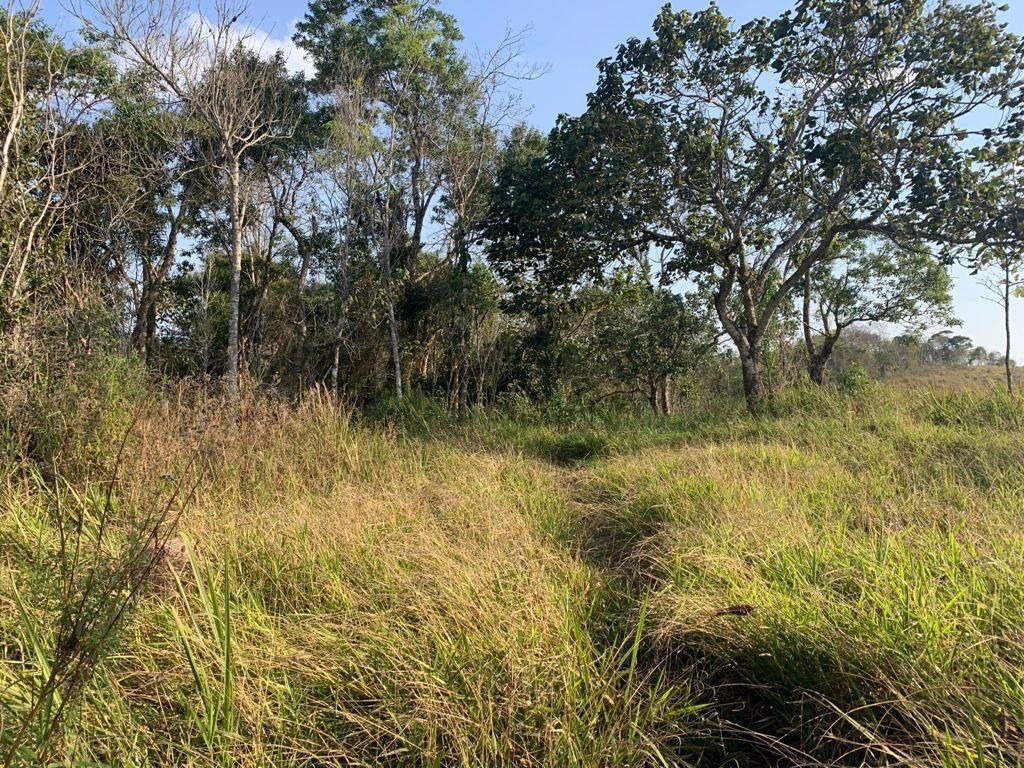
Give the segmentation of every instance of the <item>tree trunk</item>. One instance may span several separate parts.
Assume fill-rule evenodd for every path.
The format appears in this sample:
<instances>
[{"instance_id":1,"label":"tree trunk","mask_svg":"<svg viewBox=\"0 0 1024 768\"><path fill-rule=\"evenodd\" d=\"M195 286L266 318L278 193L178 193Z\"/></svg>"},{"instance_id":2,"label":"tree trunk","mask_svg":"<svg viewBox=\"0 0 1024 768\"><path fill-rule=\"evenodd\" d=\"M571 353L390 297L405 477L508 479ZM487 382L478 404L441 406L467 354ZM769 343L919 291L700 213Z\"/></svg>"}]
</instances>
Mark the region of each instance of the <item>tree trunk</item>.
<instances>
[{"instance_id":1,"label":"tree trunk","mask_svg":"<svg viewBox=\"0 0 1024 768\"><path fill-rule=\"evenodd\" d=\"M399 330L395 310L395 306L391 274L391 263L389 247L385 245L382 255L382 268L385 292L385 298L389 329L391 351L395 381L395 391L397 399L401 400L404 396L400 350Z\"/></svg>"},{"instance_id":2,"label":"tree trunk","mask_svg":"<svg viewBox=\"0 0 1024 768\"><path fill-rule=\"evenodd\" d=\"M475 401L478 406L484 406L487 395L486 389L487 383L487 360L485 359L479 367L477 378L477 390L475 396Z\"/></svg>"},{"instance_id":3,"label":"tree trunk","mask_svg":"<svg viewBox=\"0 0 1024 768\"><path fill-rule=\"evenodd\" d=\"M747 317L743 323L737 321L729 310L729 297L735 282L735 274L727 271L716 291L714 303L716 312L724 329L736 348L740 359L745 399L749 412L757 411L763 403L766 396L761 343L766 329L759 326L753 317Z\"/></svg>"},{"instance_id":4,"label":"tree trunk","mask_svg":"<svg viewBox=\"0 0 1024 768\"><path fill-rule=\"evenodd\" d=\"M336 403L339 401L339 373L340 361L341 341L337 337L333 345L332 356L332 363L329 375L329 389L332 401Z\"/></svg>"},{"instance_id":5,"label":"tree trunk","mask_svg":"<svg viewBox=\"0 0 1024 768\"><path fill-rule=\"evenodd\" d=\"M808 372L811 380L820 385L823 383L824 365L817 366L816 361L818 353L814 342L810 320L811 310L811 291L810 274L805 277L803 284L802 327L808 363Z\"/></svg>"},{"instance_id":6,"label":"tree trunk","mask_svg":"<svg viewBox=\"0 0 1024 768\"><path fill-rule=\"evenodd\" d=\"M152 273L148 259L143 259L143 269L141 293L135 315L134 326L132 334L132 345L138 353L143 365L147 365L149 361L148 324L150 306L154 303L152 295L155 288L153 284Z\"/></svg>"},{"instance_id":7,"label":"tree trunk","mask_svg":"<svg viewBox=\"0 0 1024 768\"><path fill-rule=\"evenodd\" d=\"M663 415L671 416L673 412L673 407L671 391L671 376L664 376L660 383L661 409Z\"/></svg>"},{"instance_id":8,"label":"tree trunk","mask_svg":"<svg viewBox=\"0 0 1024 768\"><path fill-rule=\"evenodd\" d=\"M460 343L460 366L463 372L459 382L458 408L461 412L467 410L469 406L469 389L470 373L469 350L469 329L464 317Z\"/></svg>"},{"instance_id":9,"label":"tree trunk","mask_svg":"<svg viewBox=\"0 0 1024 768\"><path fill-rule=\"evenodd\" d=\"M402 368L401 364L399 335L394 306L394 302L389 288L387 299L387 311L389 324L391 348L395 381L395 391L397 399L402 400L404 395L403 390Z\"/></svg>"},{"instance_id":10,"label":"tree trunk","mask_svg":"<svg viewBox=\"0 0 1024 768\"><path fill-rule=\"evenodd\" d=\"M1013 384L1013 378L1011 356L1011 300L1011 286L1012 280L1010 263L1008 259L1004 264L1004 319L1005 341L1005 356L1004 360L1005 372L1008 393L1012 396L1014 391Z\"/></svg>"},{"instance_id":11,"label":"tree trunk","mask_svg":"<svg viewBox=\"0 0 1024 768\"><path fill-rule=\"evenodd\" d=\"M145 330L144 347L146 351L145 360L148 364L153 365L156 350L157 314L156 300L155 299L149 303L145 319Z\"/></svg>"},{"instance_id":12,"label":"tree trunk","mask_svg":"<svg viewBox=\"0 0 1024 768\"><path fill-rule=\"evenodd\" d=\"M348 329L347 304L350 291L349 269L353 231L353 210L351 195L346 195L345 222L345 235L343 247L339 252L339 273L335 281L339 294L339 307L333 347L332 364L329 376L332 399L335 403L339 402L339 381L341 348L344 343ZM350 166L346 174L347 189L351 189L352 181L352 172Z\"/></svg>"},{"instance_id":13,"label":"tree trunk","mask_svg":"<svg viewBox=\"0 0 1024 768\"><path fill-rule=\"evenodd\" d=\"M279 222L275 217L271 224L262 261L258 268L253 253L252 262L252 276L254 298L250 307L247 332L243 334L240 328L240 337L248 342L247 355L241 355L241 360L251 367L259 367L263 357L262 351L266 333L265 310L272 281L274 247L276 242Z\"/></svg>"},{"instance_id":14,"label":"tree trunk","mask_svg":"<svg viewBox=\"0 0 1024 768\"><path fill-rule=\"evenodd\" d=\"M462 374L459 379L459 388L457 398L457 410L462 412L468 409L469 403L469 389L470 367L469 355L470 339L470 329L468 313L469 285L469 254L463 237L460 232L456 238L457 247L459 254L460 303L459 310L459 360L458 364L461 368Z\"/></svg>"},{"instance_id":15,"label":"tree trunk","mask_svg":"<svg viewBox=\"0 0 1024 768\"><path fill-rule=\"evenodd\" d=\"M296 299L297 303L297 322L299 333L298 348L297 352L298 358L296 368L296 392L300 394L305 385L306 360L308 333L308 323L306 297L306 284L308 277L310 258L310 249L304 246L300 248L301 260L301 266L299 274Z\"/></svg>"},{"instance_id":16,"label":"tree trunk","mask_svg":"<svg viewBox=\"0 0 1024 768\"><path fill-rule=\"evenodd\" d=\"M843 328L837 317L834 330L828 321L823 315L824 330L820 348L816 345L813 335L810 321L811 309L811 299L810 274L804 279L803 313L803 332L807 356L807 368L809 377L816 385L823 386L825 373L839 335Z\"/></svg>"},{"instance_id":17,"label":"tree trunk","mask_svg":"<svg viewBox=\"0 0 1024 768\"><path fill-rule=\"evenodd\" d=\"M338 322L336 328L332 356L332 363L329 376L329 384L332 398L336 403L339 398L339 377L341 349L344 342L347 328L347 314L345 305L347 300L347 278L346 285L342 293L341 303Z\"/></svg>"},{"instance_id":18,"label":"tree trunk","mask_svg":"<svg viewBox=\"0 0 1024 768\"><path fill-rule=\"evenodd\" d=\"M759 345L746 343L744 349L740 351L740 357L745 399L749 410L754 411L760 408L765 399L766 393L764 384L763 367Z\"/></svg>"},{"instance_id":19,"label":"tree trunk","mask_svg":"<svg viewBox=\"0 0 1024 768\"><path fill-rule=\"evenodd\" d=\"M170 227L159 262L155 267L146 257L143 261L142 289L131 340L144 364L150 363L155 347L157 325L156 309L170 270L174 263L177 253L177 243L183 220L186 214L184 200L182 200L181 207L177 215L170 210Z\"/></svg>"},{"instance_id":20,"label":"tree trunk","mask_svg":"<svg viewBox=\"0 0 1024 768\"><path fill-rule=\"evenodd\" d=\"M144 264L144 272L142 294L136 313L135 324L132 335L132 342L144 365L151 366L156 346L157 318L157 303L163 287L163 280L154 279L152 271L148 266Z\"/></svg>"},{"instance_id":21,"label":"tree trunk","mask_svg":"<svg viewBox=\"0 0 1024 768\"><path fill-rule=\"evenodd\" d=\"M838 330L835 335L827 335L822 339L821 346L815 350L812 345L812 352L809 357L808 362L808 372L809 376L813 382L819 385L823 385L826 371L838 337Z\"/></svg>"},{"instance_id":22,"label":"tree trunk","mask_svg":"<svg viewBox=\"0 0 1024 768\"><path fill-rule=\"evenodd\" d=\"M661 399L657 380L653 378L648 380L648 402L654 414L660 415L661 411Z\"/></svg>"},{"instance_id":23,"label":"tree trunk","mask_svg":"<svg viewBox=\"0 0 1024 768\"><path fill-rule=\"evenodd\" d=\"M318 226L316 218L312 217L308 236L302 232L289 215L275 211L275 227L278 220L293 237L300 259L300 266L297 279L295 324L298 330L295 391L297 395L303 390L306 380L307 341L309 333L308 322L308 311L306 299L306 292L314 246L318 233Z\"/></svg>"},{"instance_id":24,"label":"tree trunk","mask_svg":"<svg viewBox=\"0 0 1024 768\"><path fill-rule=\"evenodd\" d=\"M211 272L211 264L208 256L204 261L199 305L201 330L200 341L201 341L200 356L202 369L202 379L205 385L210 374L211 340L213 335L210 322L211 288L210 282Z\"/></svg>"},{"instance_id":25,"label":"tree trunk","mask_svg":"<svg viewBox=\"0 0 1024 768\"><path fill-rule=\"evenodd\" d=\"M232 241L229 298L229 320L227 358L225 368L225 381L229 407L232 419L237 419L240 401L239 384L239 336L240 314L240 288L242 264L242 238L241 173L238 157L232 157L229 169L230 201L230 220Z\"/></svg>"},{"instance_id":26,"label":"tree trunk","mask_svg":"<svg viewBox=\"0 0 1024 768\"><path fill-rule=\"evenodd\" d=\"M827 362L827 358L822 357L818 354L814 354L810 359L808 363L808 373L811 380L816 384L820 386L824 385L824 376Z\"/></svg>"}]
</instances>

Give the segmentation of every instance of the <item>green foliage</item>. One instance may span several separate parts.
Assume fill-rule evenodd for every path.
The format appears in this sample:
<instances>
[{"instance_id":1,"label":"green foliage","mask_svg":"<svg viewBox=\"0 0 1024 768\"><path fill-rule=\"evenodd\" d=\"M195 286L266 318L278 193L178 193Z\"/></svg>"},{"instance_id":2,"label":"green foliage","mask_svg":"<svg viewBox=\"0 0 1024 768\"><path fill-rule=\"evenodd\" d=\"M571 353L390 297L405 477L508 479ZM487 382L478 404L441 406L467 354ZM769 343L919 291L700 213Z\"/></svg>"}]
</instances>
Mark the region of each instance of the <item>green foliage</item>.
<instances>
[{"instance_id":1,"label":"green foliage","mask_svg":"<svg viewBox=\"0 0 1024 768\"><path fill-rule=\"evenodd\" d=\"M607 368L622 385L634 386L639 382L652 388L667 378L691 368L715 346L715 326L701 297L694 295L681 297L665 289L653 287L646 280L619 273L605 292L595 297L599 307L591 351L599 366Z\"/></svg>"},{"instance_id":2,"label":"green foliage","mask_svg":"<svg viewBox=\"0 0 1024 768\"><path fill-rule=\"evenodd\" d=\"M495 197L500 208L491 228L492 256L504 274L532 275L545 284L566 285L592 279L639 247L654 246L667 250L665 284L691 274L708 280L719 318L741 355L747 396L753 406L765 393L761 358L764 342L788 300L814 266L831 260L836 239L871 234L907 245L921 240L971 242L984 237L995 207L986 199L984 155L1012 141L1019 121L1022 43L1001 26L995 4L818 2L806 0L789 13L736 26L715 6L699 12L661 10L650 38L629 40L600 65L600 78L584 116L562 120L549 138L546 157L513 171ZM1001 128L985 129L983 151L959 129L964 118L995 104L1015 112ZM902 74L910 70L921 87L909 88Z\"/></svg>"},{"instance_id":3,"label":"green foliage","mask_svg":"<svg viewBox=\"0 0 1024 768\"><path fill-rule=\"evenodd\" d=\"M932 325L946 325L954 322L951 291L952 283L946 267L925 249L919 247L897 248L890 246L875 247L869 242L854 242L838 248L841 256L834 261L817 265L809 275L814 304L828 319L829 330L838 332L855 323L872 322L886 322L904 325L909 324L916 330Z\"/></svg>"},{"instance_id":4,"label":"green foliage","mask_svg":"<svg viewBox=\"0 0 1024 768\"><path fill-rule=\"evenodd\" d=\"M870 388L871 381L865 369L860 364L855 362L843 368L838 377L838 385L841 390L847 393L856 394L861 393Z\"/></svg>"},{"instance_id":5,"label":"green foliage","mask_svg":"<svg viewBox=\"0 0 1024 768\"><path fill-rule=\"evenodd\" d=\"M317 68L317 80L323 87L330 88L340 73L337 67L343 64L339 51L368 63L370 78L378 79L388 72L418 70L425 73L445 61L459 57L454 45L462 38L454 17L439 10L436 3L390 2L376 0L312 0L304 17L296 26L295 42L310 54Z\"/></svg>"}]
</instances>

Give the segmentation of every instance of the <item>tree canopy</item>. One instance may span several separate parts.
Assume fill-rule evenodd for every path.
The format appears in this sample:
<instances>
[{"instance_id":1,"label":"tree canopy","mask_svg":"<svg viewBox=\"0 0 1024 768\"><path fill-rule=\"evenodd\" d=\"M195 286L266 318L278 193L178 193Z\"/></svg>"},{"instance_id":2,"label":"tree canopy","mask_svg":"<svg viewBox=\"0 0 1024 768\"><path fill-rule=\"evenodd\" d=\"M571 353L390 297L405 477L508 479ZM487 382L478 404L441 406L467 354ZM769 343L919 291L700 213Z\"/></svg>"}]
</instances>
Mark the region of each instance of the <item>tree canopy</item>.
<instances>
[{"instance_id":1,"label":"tree canopy","mask_svg":"<svg viewBox=\"0 0 1024 768\"><path fill-rule=\"evenodd\" d=\"M1017 235L987 202L998 157L1016 140L1021 128L1021 41L1003 28L995 4L803 0L783 15L735 25L715 6L699 12L661 10L650 38L629 40L599 66L599 82L582 117L562 119L549 140L547 156L510 181L509 210L494 218L492 257L513 271L529 270L559 281L599 272L641 244L671 249L667 267L673 278L700 275L712 279L718 318L740 353L747 396L753 404L763 395L761 350L780 309L814 266L831 258L837 239L873 235L901 245L926 241L960 246ZM987 109L1003 115L998 124L973 131L967 123Z\"/></svg>"},{"instance_id":2,"label":"tree canopy","mask_svg":"<svg viewBox=\"0 0 1024 768\"><path fill-rule=\"evenodd\" d=\"M525 32L508 31L493 50L475 55L454 18L435 0L313 0L293 37L315 66L312 77L287 72L285 57L258 49L241 9L224 4L208 15L190 0L90 0L79 7L83 43L66 45L31 12L0 15L6 85L0 99L7 121L0 167L0 291L4 337L28 364L29 330L55 318L88 317L67 339L105 318L109 344L137 355L152 372L222 383L236 412L247 382L300 397L312 386L357 402L424 392L456 411L524 396L538 401L637 402L667 414L696 381L735 372L752 409L803 373L822 384L881 323L922 335L951 325L949 264L982 267L995 253L1015 273L1022 223L1018 150L1024 122L1021 39L1006 30L999 7L984 0L799 0L787 13L737 23L713 5L695 12L662 8L648 38L627 40L597 66L597 81L582 115L560 117L548 134L526 123L517 82L539 71L522 63ZM902 365L990 361L986 355L930 355L928 345L870 344Z\"/></svg>"}]
</instances>

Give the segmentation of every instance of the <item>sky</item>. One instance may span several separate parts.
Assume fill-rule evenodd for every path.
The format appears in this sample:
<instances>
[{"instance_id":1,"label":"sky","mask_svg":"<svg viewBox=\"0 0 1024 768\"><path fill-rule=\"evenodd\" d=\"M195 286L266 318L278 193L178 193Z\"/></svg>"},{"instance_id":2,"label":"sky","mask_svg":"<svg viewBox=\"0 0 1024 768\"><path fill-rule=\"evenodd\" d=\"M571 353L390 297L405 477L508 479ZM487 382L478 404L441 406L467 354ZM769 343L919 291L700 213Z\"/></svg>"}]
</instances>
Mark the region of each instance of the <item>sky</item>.
<instances>
[{"instance_id":1,"label":"sky","mask_svg":"<svg viewBox=\"0 0 1024 768\"><path fill-rule=\"evenodd\" d=\"M528 31L523 44L523 61L547 68L544 77L520 84L523 106L529 109L527 120L545 132L552 127L559 113L578 114L586 108L586 96L596 84L598 60L614 54L616 47L630 37L647 37L654 19L666 0L439 0L443 9L456 17L464 33L466 52L485 51L500 43L507 29ZM954 307L963 324L959 331L989 349L1003 348L1001 308L985 298L985 292L964 269L954 268ZM249 0L246 17L251 21L264 50L283 48L293 70L304 67L303 57L290 41L295 22L303 16L306 6L302 0ZM792 0L717 0L722 11L741 23L758 16L779 14L793 5ZM43 0L44 15L58 28L69 32L75 26L57 0ZM1003 0L1011 8L1005 17L1011 30L1024 35L1024 0ZM1024 300L1014 300L1013 326L1024 332ZM706 0L675 1L674 8L696 10L706 6ZM1017 357L1024 358L1024 347Z\"/></svg>"}]
</instances>

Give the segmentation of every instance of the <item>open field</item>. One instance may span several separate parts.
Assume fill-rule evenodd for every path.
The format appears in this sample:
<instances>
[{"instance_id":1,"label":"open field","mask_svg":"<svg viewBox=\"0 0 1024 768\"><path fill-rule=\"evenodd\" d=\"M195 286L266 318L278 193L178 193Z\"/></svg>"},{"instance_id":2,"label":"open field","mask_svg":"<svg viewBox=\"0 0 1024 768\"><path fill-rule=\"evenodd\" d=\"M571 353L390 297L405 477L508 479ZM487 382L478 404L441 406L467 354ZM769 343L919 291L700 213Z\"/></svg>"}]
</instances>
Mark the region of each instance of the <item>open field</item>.
<instances>
[{"instance_id":1,"label":"open field","mask_svg":"<svg viewBox=\"0 0 1024 768\"><path fill-rule=\"evenodd\" d=\"M730 0L513 3L490 0L254 0L6 0L0 21L0 768L1024 768L1024 376L1014 381L1024 284L1024 0Z\"/></svg>"},{"instance_id":2,"label":"open field","mask_svg":"<svg viewBox=\"0 0 1024 768\"><path fill-rule=\"evenodd\" d=\"M46 712L33 719L11 764L247 766L390 765L618 766L623 765L1017 765L1021 758L1024 703L1024 409L994 393L908 393L875 387L844 399L797 391L762 418L726 413L658 420L612 416L564 425L493 415L458 424L409 404L384 427L312 402L298 411L255 403L239 433L218 439L215 414L152 398L137 416L113 488L120 520L149 507L187 460L202 424L204 473L159 566L121 632L106 645L58 737L39 745ZM133 395L113 388L76 396L94 420L45 421L53 443L34 445L34 459L7 456L0 517L0 729L9 745L59 649L58 519L80 521L86 531L102 506L119 433L129 426ZM108 536L104 563L119 552Z\"/></svg>"},{"instance_id":3,"label":"open field","mask_svg":"<svg viewBox=\"0 0 1024 768\"><path fill-rule=\"evenodd\" d=\"M1005 369L1001 366L984 365L984 366L950 367L919 367L898 372L887 379L887 383L903 388L943 390L987 390L1005 388Z\"/></svg>"}]
</instances>

